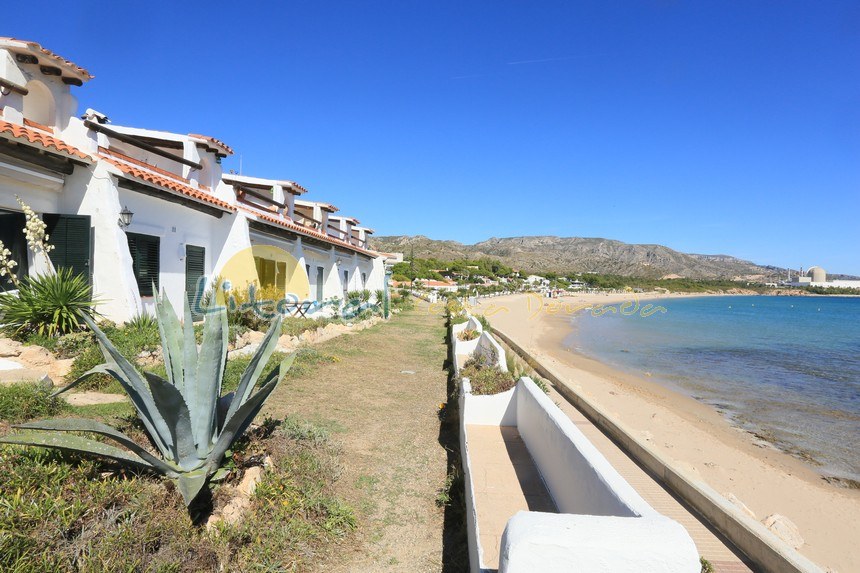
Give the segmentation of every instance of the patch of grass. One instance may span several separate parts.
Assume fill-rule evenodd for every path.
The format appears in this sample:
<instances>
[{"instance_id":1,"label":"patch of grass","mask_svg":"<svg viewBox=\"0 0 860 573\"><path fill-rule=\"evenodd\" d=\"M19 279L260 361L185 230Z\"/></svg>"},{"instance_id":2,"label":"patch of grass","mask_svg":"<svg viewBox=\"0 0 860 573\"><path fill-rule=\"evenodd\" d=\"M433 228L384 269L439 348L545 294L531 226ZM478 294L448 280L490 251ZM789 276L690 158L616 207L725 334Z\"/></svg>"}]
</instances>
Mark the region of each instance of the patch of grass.
<instances>
[{"instance_id":1,"label":"patch of grass","mask_svg":"<svg viewBox=\"0 0 860 573\"><path fill-rule=\"evenodd\" d=\"M23 382L9 385L0 385L0 420L10 423L17 423L36 418L44 418L56 415L68 407L67 403L61 398L51 396L52 389L43 386L38 383Z\"/></svg>"},{"instance_id":2,"label":"patch of grass","mask_svg":"<svg viewBox=\"0 0 860 573\"><path fill-rule=\"evenodd\" d=\"M119 327L108 323L100 325L103 331L120 352L133 363L137 363L137 356L142 351L153 351L160 348L160 336L157 326L151 326L138 328L133 326ZM104 363L104 358L98 345L93 341L91 345L85 347L76 358L66 379L72 381L94 367ZM96 374L83 382L79 388L86 389L104 389L114 380L107 374Z\"/></svg>"},{"instance_id":3,"label":"patch of grass","mask_svg":"<svg viewBox=\"0 0 860 573\"><path fill-rule=\"evenodd\" d=\"M57 337L35 332L27 336L24 341L24 345L31 345L40 346L49 350L53 351L57 345L58 339Z\"/></svg>"},{"instance_id":4,"label":"patch of grass","mask_svg":"<svg viewBox=\"0 0 860 573\"><path fill-rule=\"evenodd\" d=\"M435 501L437 507L443 507L451 505L455 501L460 501L463 496L463 492L465 485L462 475L458 467L451 467L442 486L438 491Z\"/></svg>"},{"instance_id":5,"label":"patch of grass","mask_svg":"<svg viewBox=\"0 0 860 573\"><path fill-rule=\"evenodd\" d=\"M321 433L296 418L288 423L263 425L269 433L255 434L253 447L265 450L274 463L265 471L244 519L233 525L220 524L215 535L193 524L173 483L143 474L106 472L111 466L46 450L0 447L0 547L0 570L22 573L77 571L288 571L311 569L314 557L357 527L353 510L333 494L333 484L340 472L337 451ZM217 504L222 486L216 486L213 495Z\"/></svg>"},{"instance_id":6,"label":"patch of grass","mask_svg":"<svg viewBox=\"0 0 860 573\"><path fill-rule=\"evenodd\" d=\"M69 405L68 411L79 417L107 420L113 418L123 418L135 415L135 409L129 401L79 406Z\"/></svg>"},{"instance_id":7,"label":"patch of grass","mask_svg":"<svg viewBox=\"0 0 860 573\"><path fill-rule=\"evenodd\" d=\"M305 332L314 330L318 328L322 328L329 324L338 323L343 322L338 318L314 318L288 317L283 319L281 329L282 334L290 336L298 336Z\"/></svg>"}]
</instances>

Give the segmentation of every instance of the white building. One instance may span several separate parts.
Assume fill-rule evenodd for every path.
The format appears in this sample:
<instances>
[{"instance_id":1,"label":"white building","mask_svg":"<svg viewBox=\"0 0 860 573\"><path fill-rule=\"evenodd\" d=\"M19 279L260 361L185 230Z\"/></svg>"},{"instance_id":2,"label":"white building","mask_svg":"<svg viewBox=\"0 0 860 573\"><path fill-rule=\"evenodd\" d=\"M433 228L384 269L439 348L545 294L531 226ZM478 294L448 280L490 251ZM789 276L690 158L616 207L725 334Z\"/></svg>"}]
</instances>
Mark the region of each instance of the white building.
<instances>
[{"instance_id":1,"label":"white building","mask_svg":"<svg viewBox=\"0 0 860 573\"><path fill-rule=\"evenodd\" d=\"M827 280L827 275L825 270L818 266L812 266L805 273L801 270L795 278L784 283L787 286L798 286L802 287L807 286L831 288L849 288L860 289L860 281L856 280Z\"/></svg>"},{"instance_id":2,"label":"white building","mask_svg":"<svg viewBox=\"0 0 860 573\"><path fill-rule=\"evenodd\" d=\"M80 86L94 77L84 69L32 42L0 37L0 239L12 252L20 275L44 271L47 265L27 251L23 236L24 219L16 195L44 217L52 246L51 261L54 267L69 267L89 277L100 301L97 310L111 320L124 321L152 306L153 287L164 291L174 305L182 305L184 291L194 291L200 277L211 278L242 266L258 285L273 286L306 301L323 302L351 290L384 288L384 258L368 248L367 237L373 230L357 226L359 221L344 217L328 219L337 209L327 203L299 200L307 191L295 182L221 173L221 159L234 153L227 145L213 137L111 125L103 114L89 110L79 119L71 86ZM130 226L121 225L120 211L133 212ZM290 255L285 257L270 247L278 247Z\"/></svg>"},{"instance_id":3,"label":"white building","mask_svg":"<svg viewBox=\"0 0 860 573\"><path fill-rule=\"evenodd\" d=\"M525 280L531 285L544 286L548 286L550 283L550 281L544 277L537 275L528 275Z\"/></svg>"}]
</instances>

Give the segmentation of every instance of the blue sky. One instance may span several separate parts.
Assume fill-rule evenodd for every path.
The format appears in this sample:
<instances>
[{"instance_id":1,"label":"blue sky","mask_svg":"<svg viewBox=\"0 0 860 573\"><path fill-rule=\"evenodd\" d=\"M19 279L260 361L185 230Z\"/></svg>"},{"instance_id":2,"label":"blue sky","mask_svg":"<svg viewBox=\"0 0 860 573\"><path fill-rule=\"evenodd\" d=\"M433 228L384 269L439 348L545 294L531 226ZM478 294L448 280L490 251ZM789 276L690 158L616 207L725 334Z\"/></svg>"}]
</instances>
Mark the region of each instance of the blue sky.
<instances>
[{"instance_id":1,"label":"blue sky","mask_svg":"<svg viewBox=\"0 0 860 573\"><path fill-rule=\"evenodd\" d=\"M762 263L794 267L818 264L830 271L860 275L860 3L855 1L581 2L367 0L335 2L156 3L18 2L6 6L0 34L34 40L89 69L97 78L75 91L81 105L105 112L117 124L214 135L238 151L225 165L249 175L294 179L310 190L307 198L330 201L382 234L417 234L472 243L494 236L545 235L603 237L638 243L660 243L685 252L726 253Z\"/></svg>"}]
</instances>

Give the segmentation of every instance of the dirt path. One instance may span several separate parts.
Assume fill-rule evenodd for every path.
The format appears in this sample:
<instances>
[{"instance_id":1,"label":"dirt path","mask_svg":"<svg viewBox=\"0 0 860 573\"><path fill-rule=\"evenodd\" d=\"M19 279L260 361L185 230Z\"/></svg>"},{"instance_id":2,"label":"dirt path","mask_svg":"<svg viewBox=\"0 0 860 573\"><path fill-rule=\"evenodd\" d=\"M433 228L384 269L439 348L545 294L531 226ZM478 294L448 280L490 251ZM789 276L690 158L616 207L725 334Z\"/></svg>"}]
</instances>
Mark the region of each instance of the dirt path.
<instances>
[{"instance_id":1,"label":"dirt path","mask_svg":"<svg viewBox=\"0 0 860 573\"><path fill-rule=\"evenodd\" d=\"M316 367L313 376L289 380L269 401L268 410L274 415L294 414L328 427L343 449L341 456L343 473L338 483L339 493L356 508L359 525L354 539L323 558L319 570L339 572L388 571L441 571L443 567L443 510L436 506L436 495L445 482L447 454L439 439L438 405L446 401L445 332L442 317L430 315L420 309L397 315L389 322L315 346L321 352L338 357L340 361Z\"/></svg>"}]
</instances>

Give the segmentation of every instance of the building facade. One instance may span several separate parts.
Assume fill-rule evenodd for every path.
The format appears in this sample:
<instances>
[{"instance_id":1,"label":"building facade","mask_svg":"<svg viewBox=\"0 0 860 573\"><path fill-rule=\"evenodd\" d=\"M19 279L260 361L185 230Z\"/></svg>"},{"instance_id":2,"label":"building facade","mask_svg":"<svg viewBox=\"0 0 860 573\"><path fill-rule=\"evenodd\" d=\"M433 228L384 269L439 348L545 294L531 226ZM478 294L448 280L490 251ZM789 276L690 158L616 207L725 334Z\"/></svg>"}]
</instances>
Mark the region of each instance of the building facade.
<instances>
[{"instance_id":1,"label":"building facade","mask_svg":"<svg viewBox=\"0 0 860 573\"><path fill-rule=\"evenodd\" d=\"M98 313L120 323L152 308L154 291L162 291L176 307L184 303L184 293L210 286L214 277L242 276L233 285L241 289L247 282L275 289L289 299L320 307L326 302L344 298L347 291L383 289L385 280L383 258L368 247L369 228L358 227L358 220L333 215L338 209L331 204L303 199L308 191L295 182L222 173L221 160L234 152L228 145L212 137L113 125L104 114L89 110L79 118L72 86L81 86L93 78L88 71L32 42L0 37L0 239L11 252L19 275L44 272L64 266L88 277L99 300ZM24 217L18 197L43 217L52 246L50 264L28 251L23 235Z\"/></svg>"}]
</instances>

